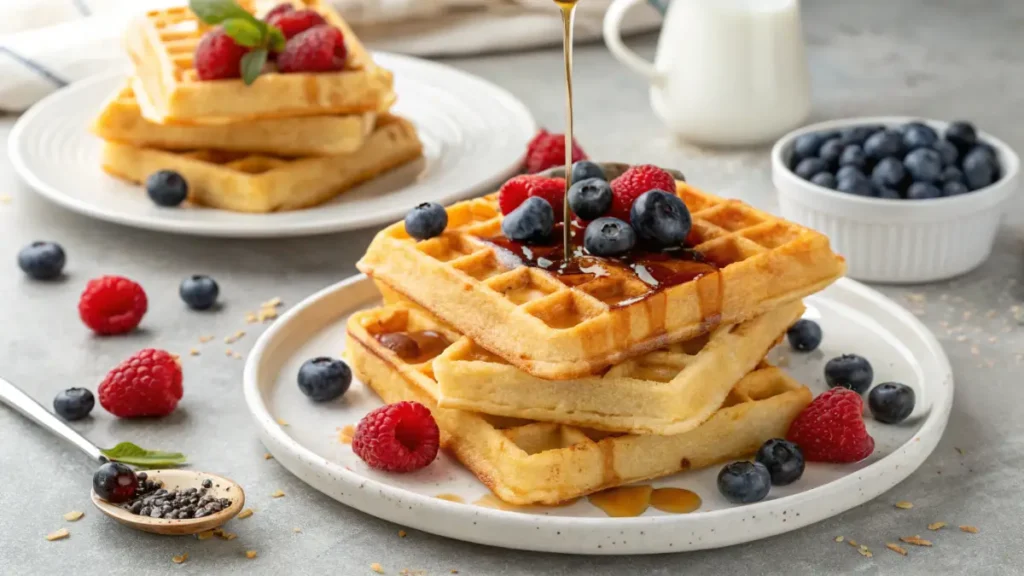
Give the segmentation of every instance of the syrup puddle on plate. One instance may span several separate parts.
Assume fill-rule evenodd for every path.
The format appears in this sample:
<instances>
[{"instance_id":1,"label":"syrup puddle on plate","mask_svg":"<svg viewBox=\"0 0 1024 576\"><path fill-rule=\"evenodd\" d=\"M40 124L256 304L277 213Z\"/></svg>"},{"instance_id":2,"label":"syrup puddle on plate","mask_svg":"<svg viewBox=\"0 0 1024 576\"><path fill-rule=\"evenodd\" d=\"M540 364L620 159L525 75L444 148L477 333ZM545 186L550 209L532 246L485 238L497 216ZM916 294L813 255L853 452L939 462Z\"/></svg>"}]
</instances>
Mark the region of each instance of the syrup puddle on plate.
<instances>
[{"instance_id":1,"label":"syrup puddle on plate","mask_svg":"<svg viewBox=\"0 0 1024 576\"><path fill-rule=\"evenodd\" d=\"M699 495L691 491L678 488L663 488L655 489L649 485L640 485L615 488L592 494L588 498L591 504L599 508L611 517L637 517L643 514L649 507L653 507L664 512L679 514L691 513L699 509L702 502Z\"/></svg>"}]
</instances>

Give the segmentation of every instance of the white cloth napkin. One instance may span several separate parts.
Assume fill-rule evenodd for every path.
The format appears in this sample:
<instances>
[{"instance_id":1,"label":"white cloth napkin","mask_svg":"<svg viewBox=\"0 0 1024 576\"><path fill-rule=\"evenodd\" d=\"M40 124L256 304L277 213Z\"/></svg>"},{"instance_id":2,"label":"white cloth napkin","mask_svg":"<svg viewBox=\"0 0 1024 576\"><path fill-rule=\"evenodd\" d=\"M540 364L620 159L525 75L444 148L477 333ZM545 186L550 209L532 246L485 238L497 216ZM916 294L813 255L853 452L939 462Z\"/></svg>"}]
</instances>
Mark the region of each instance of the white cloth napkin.
<instances>
[{"instance_id":1,"label":"white cloth napkin","mask_svg":"<svg viewBox=\"0 0 1024 576\"><path fill-rule=\"evenodd\" d=\"M76 80L104 71L129 66L120 41L127 23L141 11L182 4L185 0L0 0L0 111L21 111L56 89ZM561 23L558 11L551 0L332 0L367 45L374 49L424 56L448 56L531 48L561 42ZM611 0L580 0L577 11L575 32L577 40L581 42L600 38L602 17ZM622 28L627 32L647 31L656 27L661 19L653 8L645 7L634 11Z\"/></svg>"}]
</instances>

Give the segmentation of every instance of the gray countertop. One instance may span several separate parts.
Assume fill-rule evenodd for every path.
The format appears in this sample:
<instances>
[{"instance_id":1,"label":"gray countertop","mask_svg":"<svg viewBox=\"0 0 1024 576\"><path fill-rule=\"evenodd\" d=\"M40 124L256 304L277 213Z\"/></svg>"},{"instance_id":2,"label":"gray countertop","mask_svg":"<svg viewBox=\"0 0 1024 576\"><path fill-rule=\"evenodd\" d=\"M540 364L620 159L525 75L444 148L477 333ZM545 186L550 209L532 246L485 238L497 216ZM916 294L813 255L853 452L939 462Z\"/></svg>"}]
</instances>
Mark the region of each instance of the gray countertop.
<instances>
[{"instance_id":1,"label":"gray countertop","mask_svg":"<svg viewBox=\"0 0 1024 576\"><path fill-rule=\"evenodd\" d=\"M1014 312L1024 297L1024 210L1015 198L991 259L979 269L954 281L918 287L878 287L912 310L937 334L952 362L956 381L955 403L947 432L933 455L910 478L880 498L827 521L783 536L721 550L664 556L588 558L517 552L457 542L414 531L399 539L399 527L349 509L312 490L264 455L240 393L243 361L225 356L215 341L198 358L186 355L201 334L229 335L241 328L249 333L232 347L245 354L261 327L244 324L244 312L277 295L288 305L355 272L353 264L375 231L292 240L238 241L166 236L93 221L46 203L18 181L4 155L0 164L0 226L0 372L48 406L56 391L73 385L94 388L109 368L141 347L154 346L183 354L187 393L176 413L161 421L117 421L98 407L93 418L75 426L101 446L129 439L141 445L185 450L196 467L227 474L245 486L256 515L231 525L236 541L156 537L133 532L99 516L87 501L92 466L81 455L7 409L0 409L0 569L7 574L250 573L317 573L370 574L370 563L380 562L388 574L421 569L426 574L563 574L790 573L1019 574L1024 552L1019 536L1022 511L1019 472L1024 461L1024 422L1019 416L1024 329ZM901 114L970 119L1024 151L1024 39L1024 3L1006 2L829 2L805 1L804 18L812 71L816 119L868 114ZM650 112L644 83L613 61L601 45L578 48L576 115L579 139L595 158L647 162L680 168L704 189L774 207L766 150L710 151L674 142ZM541 124L558 130L563 121L560 51L554 50L451 60L451 64L505 86L525 102ZM126 337L102 339L90 336L77 318L76 300L86 279L106 273L126 274L145 285L152 305L143 329ZM70 253L66 281L51 284L28 282L13 265L18 248L34 239L58 240ZM179 279L196 272L213 274L221 285L225 308L217 314L186 314L176 294ZM907 558L883 549L884 542L921 532L933 536L934 548L913 548ZM870 560L832 539L838 534L866 543L875 551ZM69 540L48 543L43 536L65 525L72 531ZM60 516L73 509L87 512L78 523L66 523ZM650 36L633 42L645 55L654 52ZM954 528L928 533L925 524L942 520ZM0 142L4 142L14 119L0 119ZM955 530L958 524L977 525L981 533L971 535ZM190 557L185 565L172 565L170 557L187 551ZM912 511L893 508L900 499L914 502ZM244 550L257 550L258 559L246 560ZM279 488L286 498L269 498Z\"/></svg>"}]
</instances>

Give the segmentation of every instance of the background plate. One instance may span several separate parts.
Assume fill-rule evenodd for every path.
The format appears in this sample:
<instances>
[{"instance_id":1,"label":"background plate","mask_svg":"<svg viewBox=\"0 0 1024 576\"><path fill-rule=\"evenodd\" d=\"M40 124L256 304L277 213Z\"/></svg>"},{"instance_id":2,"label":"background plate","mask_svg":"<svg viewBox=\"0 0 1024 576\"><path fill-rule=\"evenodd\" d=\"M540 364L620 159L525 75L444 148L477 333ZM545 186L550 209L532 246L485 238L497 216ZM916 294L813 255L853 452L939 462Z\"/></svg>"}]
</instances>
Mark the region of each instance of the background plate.
<instances>
[{"instance_id":1,"label":"background plate","mask_svg":"<svg viewBox=\"0 0 1024 576\"><path fill-rule=\"evenodd\" d=\"M934 449L946 426L953 397L953 380L948 360L934 336L906 310L869 288L846 278L807 300L807 316L821 323L825 336L820 349L808 354L795 354L783 343L769 357L818 394L826 389L822 370L828 359L843 353L858 353L873 362L875 382L900 381L914 387L918 399L914 414L898 427L865 420L876 443L874 455L855 465L810 464L802 479L790 486L773 488L767 500L747 506L730 505L718 493L715 482L719 467L679 474L652 482L655 487L683 487L698 492L704 503L697 513L670 516L652 508L639 518L609 518L585 499L563 508L536 507L507 511L437 499L437 494L454 494L471 504L489 491L447 453L425 469L406 475L380 473L369 469L338 437L338 431L381 404L375 393L357 380L341 401L315 405L300 393L294 380L303 361L320 355L340 356L344 346L345 321L352 312L378 304L380 295L366 276L357 276L315 294L284 315L263 334L248 357L244 381L245 397L264 443L276 459L296 476L334 499L372 515L416 529L466 541L526 550L587 554L636 554L673 552L726 546L776 535L828 518L880 495L912 473Z\"/></svg>"},{"instance_id":2,"label":"background plate","mask_svg":"<svg viewBox=\"0 0 1024 576\"><path fill-rule=\"evenodd\" d=\"M20 176L42 195L67 208L95 218L140 228L203 236L244 237L298 236L358 229L400 220L412 205L430 200L444 204L497 188L497 184L518 169L527 144L536 132L535 122L526 107L506 91L486 81L444 65L404 56L376 53L375 62L393 71L398 100L392 111L414 122L424 146L424 158L354 189L321 206L299 211L264 214L242 214L206 208L160 208L151 203L142 189L107 175L100 167L101 140L87 130L107 98L123 84L125 72L102 75L73 84L39 102L21 117L10 134L9 152L13 166Z\"/></svg>"}]
</instances>

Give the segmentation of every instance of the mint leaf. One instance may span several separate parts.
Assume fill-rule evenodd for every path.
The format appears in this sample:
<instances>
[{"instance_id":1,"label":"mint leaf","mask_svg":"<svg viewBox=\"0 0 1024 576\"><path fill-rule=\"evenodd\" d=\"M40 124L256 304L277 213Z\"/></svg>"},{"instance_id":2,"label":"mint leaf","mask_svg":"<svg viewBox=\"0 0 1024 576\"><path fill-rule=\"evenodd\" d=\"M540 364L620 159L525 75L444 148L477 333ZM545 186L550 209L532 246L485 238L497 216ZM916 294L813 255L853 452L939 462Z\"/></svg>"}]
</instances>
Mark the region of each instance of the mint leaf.
<instances>
[{"instance_id":1,"label":"mint leaf","mask_svg":"<svg viewBox=\"0 0 1024 576\"><path fill-rule=\"evenodd\" d=\"M249 20L256 20L252 15L233 0L189 0L189 7L200 20L209 25L216 25L228 19L235 18Z\"/></svg>"},{"instance_id":2,"label":"mint leaf","mask_svg":"<svg viewBox=\"0 0 1024 576\"><path fill-rule=\"evenodd\" d=\"M268 57L268 51L264 48L260 48L249 52L244 55L241 61L241 72L243 81L247 85L251 85L256 79L262 71Z\"/></svg>"},{"instance_id":3,"label":"mint leaf","mask_svg":"<svg viewBox=\"0 0 1024 576\"><path fill-rule=\"evenodd\" d=\"M143 468L157 468L174 467L185 463L187 457L181 453L156 450L147 450L129 442L122 442L109 449L101 449L102 453L109 459Z\"/></svg>"},{"instance_id":4,"label":"mint leaf","mask_svg":"<svg viewBox=\"0 0 1024 576\"><path fill-rule=\"evenodd\" d=\"M284 50L286 42L286 39L283 32L278 28L272 25L267 25L271 49L275 52L280 52Z\"/></svg>"},{"instance_id":5,"label":"mint leaf","mask_svg":"<svg viewBox=\"0 0 1024 576\"><path fill-rule=\"evenodd\" d=\"M236 18L232 18L223 21L222 26L226 34L234 40L239 45L252 48L260 46L264 43L264 39L263 34L257 26L247 20Z\"/></svg>"}]
</instances>

